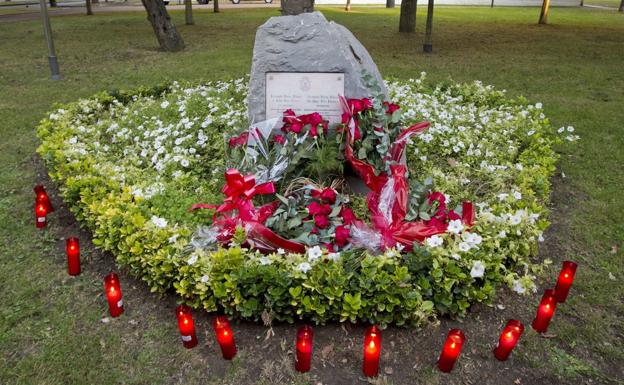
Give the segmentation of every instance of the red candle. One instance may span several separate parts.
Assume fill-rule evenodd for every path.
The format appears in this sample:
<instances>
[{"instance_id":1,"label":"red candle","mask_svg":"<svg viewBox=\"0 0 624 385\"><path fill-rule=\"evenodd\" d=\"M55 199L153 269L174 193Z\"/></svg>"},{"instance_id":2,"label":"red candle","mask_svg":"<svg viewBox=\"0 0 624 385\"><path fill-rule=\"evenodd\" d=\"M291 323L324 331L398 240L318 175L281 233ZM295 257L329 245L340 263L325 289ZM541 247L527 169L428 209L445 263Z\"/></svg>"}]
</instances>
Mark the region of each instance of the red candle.
<instances>
[{"instance_id":1,"label":"red candle","mask_svg":"<svg viewBox=\"0 0 624 385\"><path fill-rule=\"evenodd\" d=\"M311 327L306 325L302 327L298 330L297 336L296 347L296 354L295 369L301 373L308 372L311 367L311 362L313 347L313 331Z\"/></svg>"},{"instance_id":2,"label":"red candle","mask_svg":"<svg viewBox=\"0 0 624 385\"><path fill-rule=\"evenodd\" d=\"M34 187L34 191L36 195L35 200L36 203L43 203L46 207L48 213L53 213L54 209L51 203L48 195L45 189L42 185L38 185Z\"/></svg>"},{"instance_id":3,"label":"red candle","mask_svg":"<svg viewBox=\"0 0 624 385\"><path fill-rule=\"evenodd\" d=\"M564 261L563 265L558 278L555 289L555 295L557 302L562 303L566 301L570 288L573 282L577 266L576 262L568 261Z\"/></svg>"},{"instance_id":4,"label":"red candle","mask_svg":"<svg viewBox=\"0 0 624 385\"><path fill-rule=\"evenodd\" d=\"M520 337L524 330L524 326L521 322L517 320L512 319L508 321L499 338L498 346L494 350L494 354L497 359L501 361L507 360L511 352L516 345Z\"/></svg>"},{"instance_id":5,"label":"red candle","mask_svg":"<svg viewBox=\"0 0 624 385\"><path fill-rule=\"evenodd\" d=\"M223 316L216 316L213 320L212 324L219 344L222 352L223 358L227 360L231 360L236 354L237 350L234 339L232 331L227 317Z\"/></svg>"},{"instance_id":6,"label":"red candle","mask_svg":"<svg viewBox=\"0 0 624 385\"><path fill-rule=\"evenodd\" d=\"M181 304L176 309L177 320L183 344L184 347L189 349L195 347L198 342L196 335L195 328L191 312L191 308L187 305Z\"/></svg>"},{"instance_id":7,"label":"red candle","mask_svg":"<svg viewBox=\"0 0 624 385\"><path fill-rule=\"evenodd\" d=\"M47 223L47 218L46 218L48 211L46 205L43 203L37 203L35 204L35 208L36 228L40 229L46 227Z\"/></svg>"},{"instance_id":8,"label":"red candle","mask_svg":"<svg viewBox=\"0 0 624 385\"><path fill-rule=\"evenodd\" d=\"M556 306L556 300L554 294L554 290L548 288L544 293L540 303L538 307L537 315L532 324L533 329L540 333L543 333L547 331L550 321L554 313Z\"/></svg>"},{"instance_id":9,"label":"red candle","mask_svg":"<svg viewBox=\"0 0 624 385\"><path fill-rule=\"evenodd\" d=\"M449 331L449 332L438 361L438 368L443 372L451 372L453 368L455 363L461 352L462 347L465 340L465 337L462 331L458 329L453 329Z\"/></svg>"},{"instance_id":10,"label":"red candle","mask_svg":"<svg viewBox=\"0 0 624 385\"><path fill-rule=\"evenodd\" d=\"M372 326L367 329L365 336L364 343L363 372L366 377L376 377L379 372L379 362L381 347L381 330L375 326Z\"/></svg>"},{"instance_id":11,"label":"red candle","mask_svg":"<svg viewBox=\"0 0 624 385\"><path fill-rule=\"evenodd\" d=\"M120 315L124 312L122 296L119 279L116 273L110 272L104 279L105 289L109 307L109 312L112 317L116 317Z\"/></svg>"},{"instance_id":12,"label":"red candle","mask_svg":"<svg viewBox=\"0 0 624 385\"><path fill-rule=\"evenodd\" d=\"M66 240L66 251L68 262L68 274L74 276L79 275L81 271L80 266L80 252L79 241L76 237L71 237Z\"/></svg>"}]
</instances>

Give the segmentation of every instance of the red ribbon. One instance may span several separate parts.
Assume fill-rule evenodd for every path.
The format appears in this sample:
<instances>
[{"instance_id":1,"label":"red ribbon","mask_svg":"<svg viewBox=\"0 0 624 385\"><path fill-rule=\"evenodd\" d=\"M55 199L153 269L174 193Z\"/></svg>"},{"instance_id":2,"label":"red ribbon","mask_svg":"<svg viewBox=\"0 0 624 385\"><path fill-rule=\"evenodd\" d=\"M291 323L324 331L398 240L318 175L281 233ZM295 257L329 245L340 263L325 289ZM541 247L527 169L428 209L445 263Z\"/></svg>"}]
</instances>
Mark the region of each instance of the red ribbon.
<instances>
[{"instance_id":1,"label":"red ribbon","mask_svg":"<svg viewBox=\"0 0 624 385\"><path fill-rule=\"evenodd\" d=\"M381 249L383 250L394 247L398 244L403 245L407 251L412 249L414 241L422 242L427 238L447 231L448 223L440 221L427 221L408 222L404 221L407 212L408 198L408 186L405 165L390 165L393 185L391 213L381 211L380 200L385 191L369 193L367 199L368 207L371 212L371 221L376 230L381 234ZM472 202L462 202L462 222L470 228L474 223L474 208ZM383 202L386 206L389 202Z\"/></svg>"},{"instance_id":2,"label":"red ribbon","mask_svg":"<svg viewBox=\"0 0 624 385\"><path fill-rule=\"evenodd\" d=\"M253 205L252 198L256 195L275 193L275 185L271 182L264 183L257 185L252 175L244 176L238 171L230 168L225 174L226 183L221 191L227 196L221 205L207 204L193 204L190 210L203 209L216 209L213 225L221 229L217 240L224 244L228 244L233 236L238 225L244 227L247 233L247 239L251 246L255 247L262 251L271 252L281 248L290 252L301 253L305 252L305 245L284 239L262 224L273 214L280 203L277 201L264 205L257 209ZM238 214L225 215L223 214L237 210ZM216 218L217 214L222 214L221 218Z\"/></svg>"}]
</instances>

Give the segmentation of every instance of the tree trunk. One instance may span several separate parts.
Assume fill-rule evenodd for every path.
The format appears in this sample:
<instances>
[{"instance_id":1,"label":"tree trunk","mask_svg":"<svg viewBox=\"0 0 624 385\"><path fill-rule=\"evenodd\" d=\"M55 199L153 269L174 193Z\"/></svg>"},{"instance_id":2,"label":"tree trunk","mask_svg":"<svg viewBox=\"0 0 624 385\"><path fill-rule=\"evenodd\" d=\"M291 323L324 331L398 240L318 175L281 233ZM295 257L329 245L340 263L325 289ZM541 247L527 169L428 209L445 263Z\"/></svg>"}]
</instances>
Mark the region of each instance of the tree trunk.
<instances>
[{"instance_id":1,"label":"tree trunk","mask_svg":"<svg viewBox=\"0 0 624 385\"><path fill-rule=\"evenodd\" d=\"M56 0L49 0L50 7L57 7L57 3Z\"/></svg>"},{"instance_id":2,"label":"tree trunk","mask_svg":"<svg viewBox=\"0 0 624 385\"><path fill-rule=\"evenodd\" d=\"M619 8L619 12L624 12L624 0L621 0L621 2Z\"/></svg>"},{"instance_id":3,"label":"tree trunk","mask_svg":"<svg viewBox=\"0 0 624 385\"><path fill-rule=\"evenodd\" d=\"M432 53L432 28L433 18L434 4L434 0L428 0L428 9L426 22L426 26L425 41L423 47L424 52L428 53Z\"/></svg>"},{"instance_id":4,"label":"tree trunk","mask_svg":"<svg viewBox=\"0 0 624 385\"><path fill-rule=\"evenodd\" d=\"M186 25L193 25L194 23L193 19L192 6L192 0L185 0L185 21Z\"/></svg>"},{"instance_id":5,"label":"tree trunk","mask_svg":"<svg viewBox=\"0 0 624 385\"><path fill-rule=\"evenodd\" d=\"M219 0L213 0L213 11L214 13L218 13L220 12L219 9Z\"/></svg>"},{"instance_id":6,"label":"tree trunk","mask_svg":"<svg viewBox=\"0 0 624 385\"><path fill-rule=\"evenodd\" d=\"M417 4L417 0L403 0L401 4L400 13L400 19L399 32L411 33L415 32L416 22Z\"/></svg>"},{"instance_id":7,"label":"tree trunk","mask_svg":"<svg viewBox=\"0 0 624 385\"><path fill-rule=\"evenodd\" d=\"M346 11L350 11L351 9L351 0L347 0L346 3L345 9Z\"/></svg>"},{"instance_id":8,"label":"tree trunk","mask_svg":"<svg viewBox=\"0 0 624 385\"><path fill-rule=\"evenodd\" d=\"M89 15L93 15L92 8L92 0L86 0L86 14Z\"/></svg>"},{"instance_id":9,"label":"tree trunk","mask_svg":"<svg viewBox=\"0 0 624 385\"><path fill-rule=\"evenodd\" d=\"M314 12L314 0L281 0L281 13L283 16L290 15L297 15L303 13Z\"/></svg>"},{"instance_id":10,"label":"tree trunk","mask_svg":"<svg viewBox=\"0 0 624 385\"><path fill-rule=\"evenodd\" d=\"M395 6L395 0L386 0L386 8L394 8Z\"/></svg>"},{"instance_id":11,"label":"tree trunk","mask_svg":"<svg viewBox=\"0 0 624 385\"><path fill-rule=\"evenodd\" d=\"M495 7L494 6L494 0L491 0L491 8Z\"/></svg>"},{"instance_id":12,"label":"tree trunk","mask_svg":"<svg viewBox=\"0 0 624 385\"><path fill-rule=\"evenodd\" d=\"M148 17L158 41L161 49L170 52L175 52L184 49L184 43L182 38L171 21L171 19L165 7L163 0L141 0L147 12Z\"/></svg>"},{"instance_id":13,"label":"tree trunk","mask_svg":"<svg viewBox=\"0 0 624 385\"><path fill-rule=\"evenodd\" d=\"M584 0L580 0L580 7L583 7L584 5Z\"/></svg>"},{"instance_id":14,"label":"tree trunk","mask_svg":"<svg viewBox=\"0 0 624 385\"><path fill-rule=\"evenodd\" d=\"M543 0L543 2L540 15L539 24L548 24L548 14L549 10L550 0Z\"/></svg>"}]
</instances>

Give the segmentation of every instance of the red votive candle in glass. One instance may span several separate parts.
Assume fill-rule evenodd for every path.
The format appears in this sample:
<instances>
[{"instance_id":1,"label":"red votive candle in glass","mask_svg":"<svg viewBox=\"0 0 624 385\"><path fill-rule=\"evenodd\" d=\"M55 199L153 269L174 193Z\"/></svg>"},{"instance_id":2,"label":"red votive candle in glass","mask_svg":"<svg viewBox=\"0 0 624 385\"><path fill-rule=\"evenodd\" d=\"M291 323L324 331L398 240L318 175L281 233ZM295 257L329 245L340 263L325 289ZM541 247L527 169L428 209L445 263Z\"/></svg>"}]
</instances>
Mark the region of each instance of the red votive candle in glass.
<instances>
[{"instance_id":1,"label":"red votive candle in glass","mask_svg":"<svg viewBox=\"0 0 624 385\"><path fill-rule=\"evenodd\" d=\"M379 372L379 363L381 348L381 331L377 326L372 326L367 329L365 336L364 343L363 372L366 377L376 377Z\"/></svg>"},{"instance_id":2,"label":"red votive candle in glass","mask_svg":"<svg viewBox=\"0 0 624 385\"><path fill-rule=\"evenodd\" d=\"M313 349L313 331L311 327L306 325L299 328L297 333L296 348L296 353L295 368L298 372L304 373L309 371L311 367L311 361Z\"/></svg>"},{"instance_id":3,"label":"red votive candle in glass","mask_svg":"<svg viewBox=\"0 0 624 385\"><path fill-rule=\"evenodd\" d=\"M81 271L80 266L80 251L79 242L78 238L71 237L66 240L66 251L68 262L68 274L74 276L79 275Z\"/></svg>"},{"instance_id":4,"label":"red votive candle in glass","mask_svg":"<svg viewBox=\"0 0 624 385\"><path fill-rule=\"evenodd\" d=\"M571 285L572 285L577 267L576 263L572 261L564 261L563 265L558 278L555 289L555 297L558 303L562 303L566 301Z\"/></svg>"},{"instance_id":5,"label":"red votive candle in glass","mask_svg":"<svg viewBox=\"0 0 624 385\"><path fill-rule=\"evenodd\" d=\"M198 342L196 335L194 323L191 312L191 308L187 305L181 304L176 309L176 313L178 325L184 347L188 349L192 348L196 346Z\"/></svg>"},{"instance_id":6,"label":"red votive candle in glass","mask_svg":"<svg viewBox=\"0 0 624 385\"><path fill-rule=\"evenodd\" d=\"M494 354L497 359L501 361L507 360L511 352L515 347L520 337L524 330L524 326L521 322L517 320L512 319L508 321L499 338L498 346L494 350Z\"/></svg>"},{"instance_id":7,"label":"red votive candle in glass","mask_svg":"<svg viewBox=\"0 0 624 385\"><path fill-rule=\"evenodd\" d=\"M46 218L48 211L46 205L43 203L35 203L35 208L36 228L40 229L46 227L47 223L47 218Z\"/></svg>"},{"instance_id":8,"label":"red votive candle in glass","mask_svg":"<svg viewBox=\"0 0 624 385\"><path fill-rule=\"evenodd\" d=\"M536 316L532 324L533 329L540 333L543 333L547 331L550 321L554 313L557 304L556 299L554 295L554 290L548 288L544 293L540 303L538 309Z\"/></svg>"},{"instance_id":9,"label":"red votive candle in glass","mask_svg":"<svg viewBox=\"0 0 624 385\"><path fill-rule=\"evenodd\" d=\"M116 273L111 272L104 278L104 282L107 299L109 307L109 312L112 317L116 317L120 315L124 312L122 296L119 279Z\"/></svg>"},{"instance_id":10,"label":"red votive candle in glass","mask_svg":"<svg viewBox=\"0 0 624 385\"><path fill-rule=\"evenodd\" d=\"M451 372L453 368L455 363L461 352L462 347L465 340L465 336L461 330L457 329L453 329L449 331L437 364L439 369L443 372Z\"/></svg>"},{"instance_id":11,"label":"red votive candle in glass","mask_svg":"<svg viewBox=\"0 0 624 385\"><path fill-rule=\"evenodd\" d=\"M33 188L36 195L35 200L36 203L43 203L46 207L48 213L53 213L54 209L51 203L48 195L43 185L38 185Z\"/></svg>"},{"instance_id":12,"label":"red votive candle in glass","mask_svg":"<svg viewBox=\"0 0 624 385\"><path fill-rule=\"evenodd\" d=\"M227 360L231 360L236 355L237 351L232 331L227 317L223 316L216 316L212 322L215 333L222 352L223 358Z\"/></svg>"}]
</instances>

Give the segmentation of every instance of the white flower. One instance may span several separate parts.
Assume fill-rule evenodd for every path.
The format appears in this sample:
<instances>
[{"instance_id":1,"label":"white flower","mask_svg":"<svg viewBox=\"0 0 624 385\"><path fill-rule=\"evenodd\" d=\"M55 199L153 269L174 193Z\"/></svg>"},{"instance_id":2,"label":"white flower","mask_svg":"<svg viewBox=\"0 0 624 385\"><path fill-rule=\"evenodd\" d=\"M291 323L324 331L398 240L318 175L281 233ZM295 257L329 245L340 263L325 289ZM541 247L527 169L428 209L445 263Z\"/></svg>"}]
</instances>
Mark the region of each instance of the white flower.
<instances>
[{"instance_id":1,"label":"white flower","mask_svg":"<svg viewBox=\"0 0 624 385\"><path fill-rule=\"evenodd\" d=\"M529 136L532 136L535 132L535 130L531 130L527 132L528 137Z\"/></svg>"},{"instance_id":2,"label":"white flower","mask_svg":"<svg viewBox=\"0 0 624 385\"><path fill-rule=\"evenodd\" d=\"M168 223L166 219L157 216L153 216L151 217L151 221L156 227L160 228L164 228L166 227Z\"/></svg>"},{"instance_id":3,"label":"white flower","mask_svg":"<svg viewBox=\"0 0 624 385\"><path fill-rule=\"evenodd\" d=\"M498 197L499 201L503 201L510 195L506 193L500 193L502 194L498 194Z\"/></svg>"},{"instance_id":4,"label":"white flower","mask_svg":"<svg viewBox=\"0 0 624 385\"><path fill-rule=\"evenodd\" d=\"M451 259L452 258L456 260L460 260L461 258L462 257L458 254L454 253L451 255Z\"/></svg>"},{"instance_id":5,"label":"white flower","mask_svg":"<svg viewBox=\"0 0 624 385\"><path fill-rule=\"evenodd\" d=\"M179 235L180 234L174 234L174 235L168 238L168 242L171 243L175 243Z\"/></svg>"},{"instance_id":6,"label":"white flower","mask_svg":"<svg viewBox=\"0 0 624 385\"><path fill-rule=\"evenodd\" d=\"M339 260L340 260L340 253L330 253L327 255L327 259L335 262Z\"/></svg>"},{"instance_id":7,"label":"white flower","mask_svg":"<svg viewBox=\"0 0 624 385\"><path fill-rule=\"evenodd\" d=\"M499 232L498 237L501 238L506 238L507 234L506 231L503 230Z\"/></svg>"},{"instance_id":8,"label":"white flower","mask_svg":"<svg viewBox=\"0 0 624 385\"><path fill-rule=\"evenodd\" d=\"M203 283L207 283L209 281L209 277L207 275L203 275L200 279L200 282Z\"/></svg>"},{"instance_id":9,"label":"white flower","mask_svg":"<svg viewBox=\"0 0 624 385\"><path fill-rule=\"evenodd\" d=\"M180 163L183 167L188 167L189 165L189 161L187 159L183 159Z\"/></svg>"},{"instance_id":10,"label":"white flower","mask_svg":"<svg viewBox=\"0 0 624 385\"><path fill-rule=\"evenodd\" d=\"M470 244L469 244L465 242L460 242L458 246L460 251L465 252L467 252L471 249Z\"/></svg>"},{"instance_id":11,"label":"white flower","mask_svg":"<svg viewBox=\"0 0 624 385\"><path fill-rule=\"evenodd\" d=\"M519 280L514 280L512 286L512 290L519 294L524 294L526 291L526 289Z\"/></svg>"},{"instance_id":12,"label":"white flower","mask_svg":"<svg viewBox=\"0 0 624 385\"><path fill-rule=\"evenodd\" d=\"M170 103L167 101L163 101L160 105L160 107L164 109L168 107Z\"/></svg>"},{"instance_id":13,"label":"white flower","mask_svg":"<svg viewBox=\"0 0 624 385\"><path fill-rule=\"evenodd\" d=\"M545 239L544 238L542 234L539 234L538 238L538 242L544 242Z\"/></svg>"},{"instance_id":14,"label":"white flower","mask_svg":"<svg viewBox=\"0 0 624 385\"><path fill-rule=\"evenodd\" d=\"M194 254L188 259L187 263L188 265L192 265L197 262L198 258L198 256Z\"/></svg>"},{"instance_id":15,"label":"white flower","mask_svg":"<svg viewBox=\"0 0 624 385\"><path fill-rule=\"evenodd\" d=\"M570 126L568 126L567 129L567 131L571 133L574 132L574 127Z\"/></svg>"},{"instance_id":16,"label":"white flower","mask_svg":"<svg viewBox=\"0 0 624 385\"><path fill-rule=\"evenodd\" d=\"M539 102L535 104L535 108L540 109L542 109L542 103Z\"/></svg>"},{"instance_id":17,"label":"white flower","mask_svg":"<svg viewBox=\"0 0 624 385\"><path fill-rule=\"evenodd\" d=\"M561 127L556 131L559 133L563 133L565 131L565 127Z\"/></svg>"},{"instance_id":18,"label":"white flower","mask_svg":"<svg viewBox=\"0 0 624 385\"><path fill-rule=\"evenodd\" d=\"M308 260L311 262L313 262L317 260L321 257L323 253L321 248L319 246L315 246L313 247L308 249Z\"/></svg>"},{"instance_id":19,"label":"white flower","mask_svg":"<svg viewBox=\"0 0 624 385\"><path fill-rule=\"evenodd\" d=\"M443 240L440 236L436 235L430 236L432 237L427 238L425 242L429 247L434 248L441 246L443 244Z\"/></svg>"},{"instance_id":20,"label":"white flower","mask_svg":"<svg viewBox=\"0 0 624 385\"><path fill-rule=\"evenodd\" d=\"M298 265L296 269L301 272L306 273L310 270L312 269L312 267L309 263L305 262L303 262Z\"/></svg>"},{"instance_id":21,"label":"white flower","mask_svg":"<svg viewBox=\"0 0 624 385\"><path fill-rule=\"evenodd\" d=\"M286 254L285 253L285 250L282 248L278 248L277 250L277 254L282 255Z\"/></svg>"},{"instance_id":22,"label":"white flower","mask_svg":"<svg viewBox=\"0 0 624 385\"><path fill-rule=\"evenodd\" d=\"M260 258L259 257L259 261L261 265L268 265L272 263L272 262L268 257L264 256Z\"/></svg>"},{"instance_id":23,"label":"white flower","mask_svg":"<svg viewBox=\"0 0 624 385\"><path fill-rule=\"evenodd\" d=\"M473 265L470 273L471 277L475 278L479 278L483 277L485 269L485 267L482 261L478 260L473 262Z\"/></svg>"},{"instance_id":24,"label":"white flower","mask_svg":"<svg viewBox=\"0 0 624 385\"><path fill-rule=\"evenodd\" d=\"M516 225L520 224L522 220L521 216L516 213L515 215L510 216L509 220L512 225Z\"/></svg>"},{"instance_id":25,"label":"white flower","mask_svg":"<svg viewBox=\"0 0 624 385\"><path fill-rule=\"evenodd\" d=\"M513 195L516 200L518 200L522 199L522 194L520 192L516 191L515 192L514 190Z\"/></svg>"},{"instance_id":26,"label":"white flower","mask_svg":"<svg viewBox=\"0 0 624 385\"><path fill-rule=\"evenodd\" d=\"M449 233L458 234L463 230L463 224L461 220L457 219L458 220L452 220L449 222L447 230Z\"/></svg>"}]
</instances>

